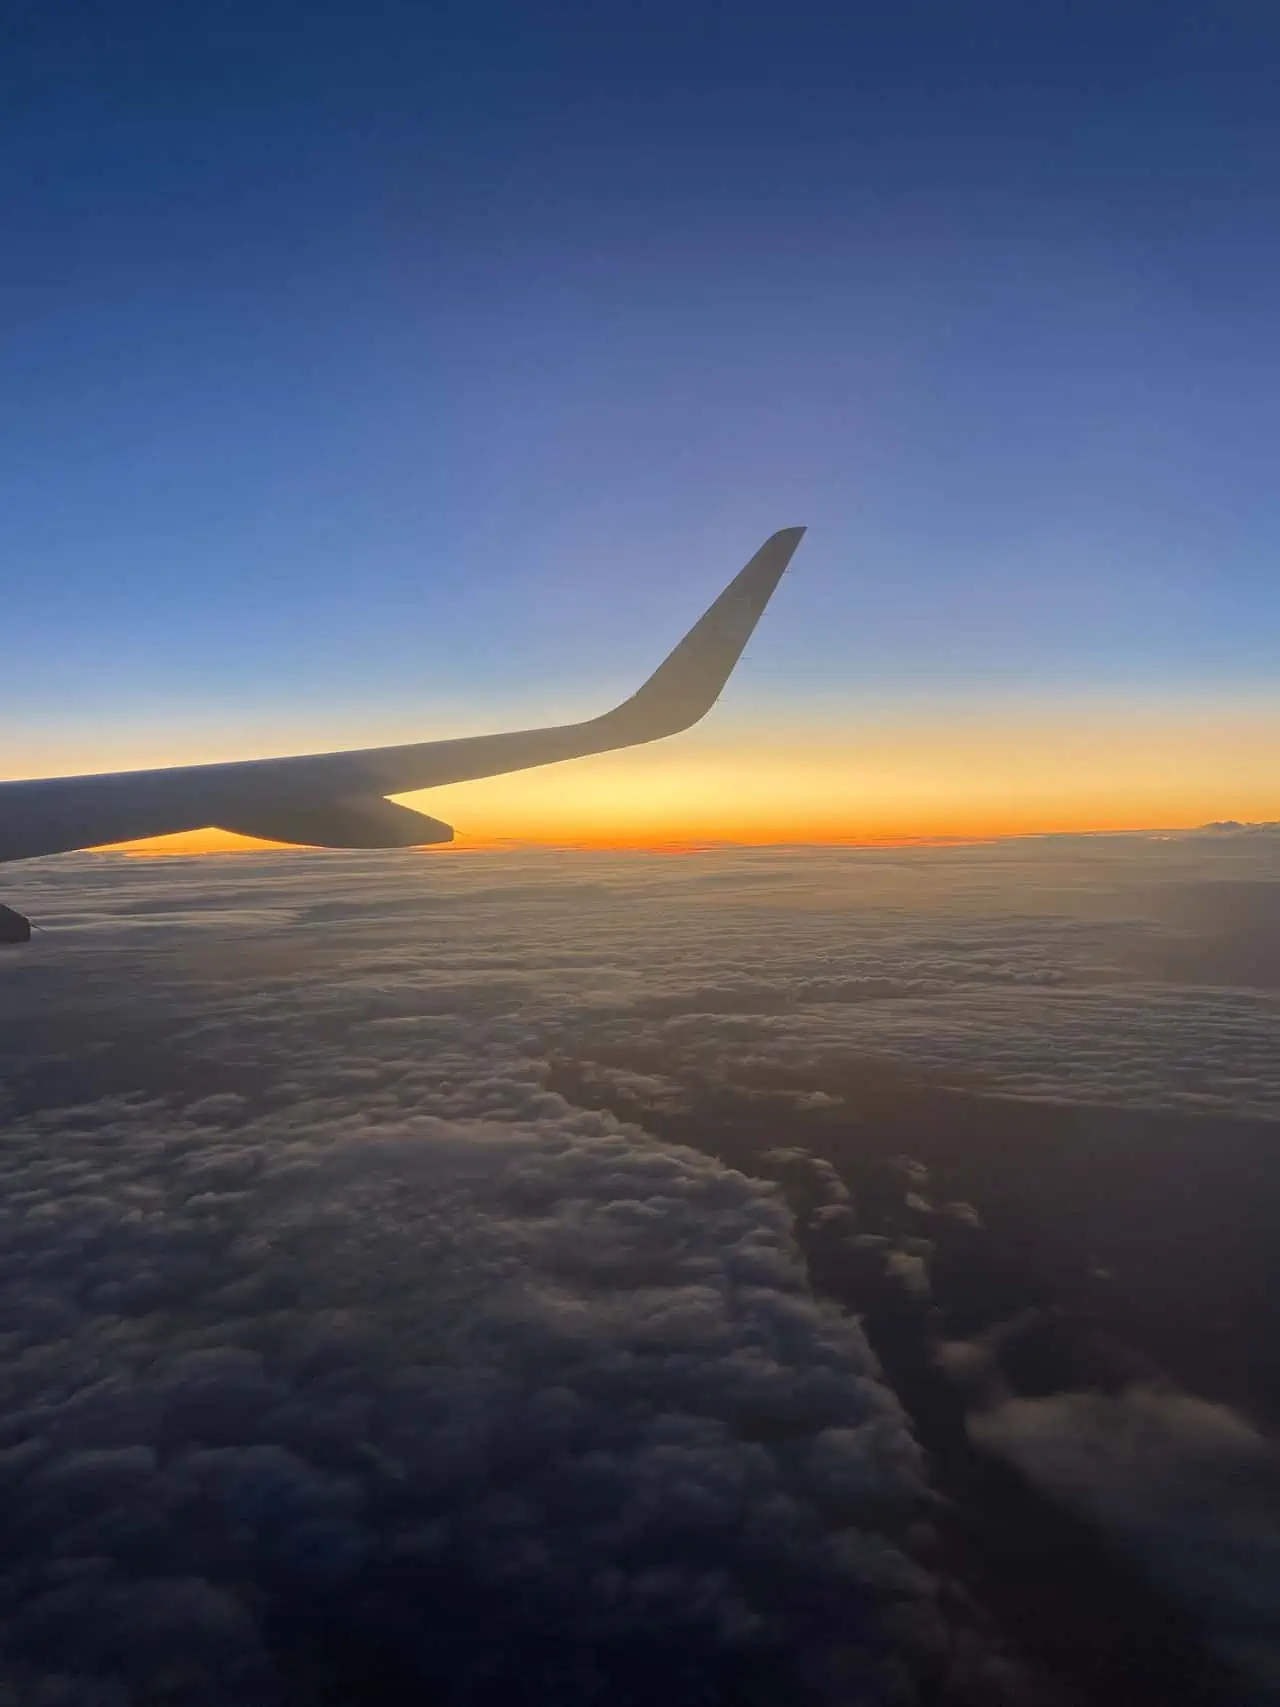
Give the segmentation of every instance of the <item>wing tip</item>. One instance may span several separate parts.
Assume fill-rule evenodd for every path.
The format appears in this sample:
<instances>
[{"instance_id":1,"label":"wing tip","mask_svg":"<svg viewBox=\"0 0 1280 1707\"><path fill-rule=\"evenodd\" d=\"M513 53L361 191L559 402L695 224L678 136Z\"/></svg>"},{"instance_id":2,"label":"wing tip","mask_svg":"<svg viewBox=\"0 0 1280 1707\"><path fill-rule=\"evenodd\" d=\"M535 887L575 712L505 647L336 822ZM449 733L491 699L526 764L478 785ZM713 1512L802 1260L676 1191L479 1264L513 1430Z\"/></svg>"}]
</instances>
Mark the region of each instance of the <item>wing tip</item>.
<instances>
[{"instance_id":1,"label":"wing tip","mask_svg":"<svg viewBox=\"0 0 1280 1707\"><path fill-rule=\"evenodd\" d=\"M779 578L788 566L807 530L806 526L798 525L779 529L769 536L748 565L746 570L765 571Z\"/></svg>"},{"instance_id":2,"label":"wing tip","mask_svg":"<svg viewBox=\"0 0 1280 1707\"><path fill-rule=\"evenodd\" d=\"M769 536L722 595L722 599L727 600L744 594L758 602L755 620L759 617L788 567L807 530L805 526L793 526L778 530Z\"/></svg>"},{"instance_id":3,"label":"wing tip","mask_svg":"<svg viewBox=\"0 0 1280 1707\"><path fill-rule=\"evenodd\" d=\"M806 530L802 525L779 529L769 537L657 669L632 696L598 722L610 731L612 747L638 744L683 731L702 719L717 702Z\"/></svg>"}]
</instances>

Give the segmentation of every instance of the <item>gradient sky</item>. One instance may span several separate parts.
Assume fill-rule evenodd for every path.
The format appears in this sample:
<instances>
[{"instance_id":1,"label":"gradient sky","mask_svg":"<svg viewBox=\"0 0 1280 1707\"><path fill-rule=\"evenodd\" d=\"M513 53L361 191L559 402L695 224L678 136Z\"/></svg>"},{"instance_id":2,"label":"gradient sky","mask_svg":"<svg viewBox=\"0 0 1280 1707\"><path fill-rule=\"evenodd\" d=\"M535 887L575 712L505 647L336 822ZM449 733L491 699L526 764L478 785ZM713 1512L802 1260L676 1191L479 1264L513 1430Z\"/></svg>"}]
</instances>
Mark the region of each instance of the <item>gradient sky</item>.
<instances>
[{"instance_id":1,"label":"gradient sky","mask_svg":"<svg viewBox=\"0 0 1280 1707\"><path fill-rule=\"evenodd\" d=\"M630 691L771 529L803 521L811 531L722 705L702 730L666 747L433 794L429 808L471 834L593 839L957 833L1276 816L1280 369L1280 103L1274 98L1280 15L1269 0L1168 3L625 4L407 3L44 4L19 0L2 25L0 467L6 650L0 674L0 775L71 772L427 737L582 715Z\"/></svg>"}]
</instances>

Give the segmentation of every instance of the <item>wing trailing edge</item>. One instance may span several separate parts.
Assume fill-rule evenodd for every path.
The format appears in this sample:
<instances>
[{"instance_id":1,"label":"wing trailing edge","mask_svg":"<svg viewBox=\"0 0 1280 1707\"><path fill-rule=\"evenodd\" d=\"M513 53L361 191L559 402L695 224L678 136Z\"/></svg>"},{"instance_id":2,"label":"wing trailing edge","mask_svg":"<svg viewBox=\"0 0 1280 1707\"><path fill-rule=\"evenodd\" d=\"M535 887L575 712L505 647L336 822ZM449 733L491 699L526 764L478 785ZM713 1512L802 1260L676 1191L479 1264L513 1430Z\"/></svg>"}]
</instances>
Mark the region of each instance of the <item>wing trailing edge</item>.
<instances>
[{"instance_id":1,"label":"wing trailing edge","mask_svg":"<svg viewBox=\"0 0 1280 1707\"><path fill-rule=\"evenodd\" d=\"M315 847L360 849L411 847L451 842L454 834L451 825L375 794L367 798L288 802L233 808L220 814L216 827L251 837Z\"/></svg>"}]
</instances>

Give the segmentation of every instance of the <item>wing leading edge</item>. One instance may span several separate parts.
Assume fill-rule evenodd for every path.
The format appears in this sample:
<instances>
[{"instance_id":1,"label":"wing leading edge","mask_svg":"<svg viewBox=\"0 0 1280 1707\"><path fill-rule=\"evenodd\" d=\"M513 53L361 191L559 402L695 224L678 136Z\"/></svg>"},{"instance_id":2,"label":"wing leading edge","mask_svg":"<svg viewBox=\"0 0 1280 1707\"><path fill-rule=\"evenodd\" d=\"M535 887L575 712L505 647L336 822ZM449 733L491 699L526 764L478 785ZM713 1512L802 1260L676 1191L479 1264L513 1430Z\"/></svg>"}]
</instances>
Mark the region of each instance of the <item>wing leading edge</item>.
<instances>
[{"instance_id":1,"label":"wing leading edge","mask_svg":"<svg viewBox=\"0 0 1280 1707\"><path fill-rule=\"evenodd\" d=\"M495 775L657 740L693 726L714 706L805 530L796 526L773 534L647 681L626 701L599 717L570 725L363 750L125 773L0 783L0 862L213 827L268 839L332 847L403 847L452 840L451 827L388 800L386 796Z\"/></svg>"}]
</instances>

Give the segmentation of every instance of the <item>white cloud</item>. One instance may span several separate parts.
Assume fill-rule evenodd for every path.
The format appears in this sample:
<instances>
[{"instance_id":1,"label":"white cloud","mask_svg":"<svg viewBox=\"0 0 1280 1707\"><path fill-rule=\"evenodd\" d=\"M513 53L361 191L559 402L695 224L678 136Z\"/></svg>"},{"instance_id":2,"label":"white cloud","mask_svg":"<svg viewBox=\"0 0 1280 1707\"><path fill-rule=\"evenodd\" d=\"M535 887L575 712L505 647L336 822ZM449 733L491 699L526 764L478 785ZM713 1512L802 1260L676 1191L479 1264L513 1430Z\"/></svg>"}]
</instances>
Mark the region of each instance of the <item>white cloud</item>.
<instances>
[{"instance_id":1,"label":"white cloud","mask_svg":"<svg viewBox=\"0 0 1280 1707\"><path fill-rule=\"evenodd\" d=\"M1280 1472L1280 1457L1273 1443L1234 1410L1174 1390L1135 1386L1115 1396L1084 1392L1005 1400L970 1417L970 1434L980 1446L1009 1460L1035 1485L1061 1504L1082 1514L1118 1544L1150 1578L1183 1602L1186 1612L1206 1629L1225 1660L1238 1674L1243 1699L1263 1704L1280 1698Z\"/></svg>"}]
</instances>

